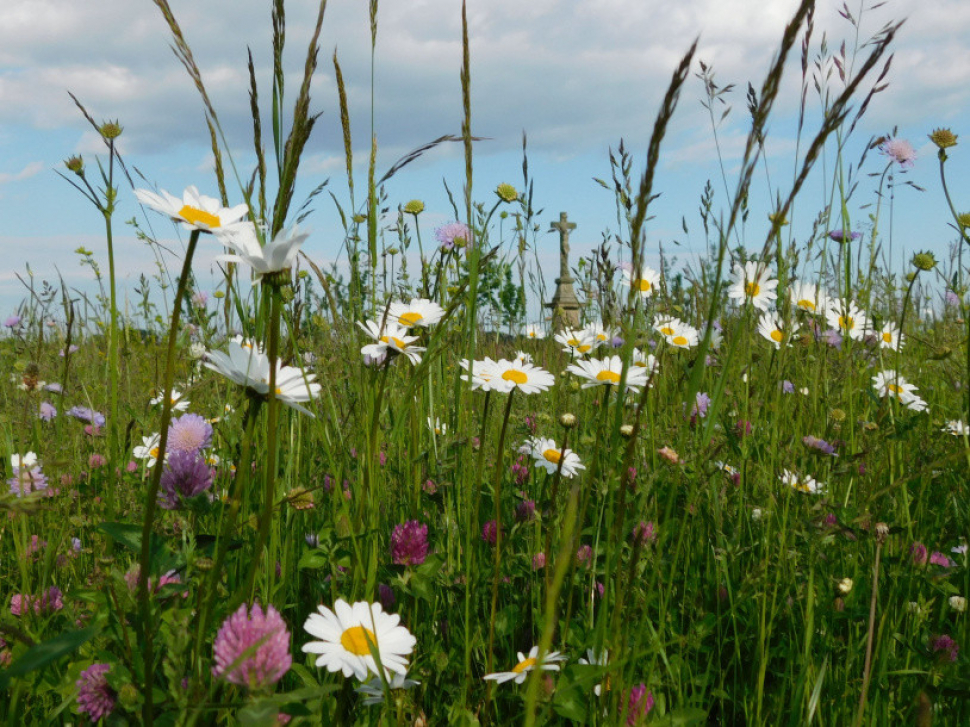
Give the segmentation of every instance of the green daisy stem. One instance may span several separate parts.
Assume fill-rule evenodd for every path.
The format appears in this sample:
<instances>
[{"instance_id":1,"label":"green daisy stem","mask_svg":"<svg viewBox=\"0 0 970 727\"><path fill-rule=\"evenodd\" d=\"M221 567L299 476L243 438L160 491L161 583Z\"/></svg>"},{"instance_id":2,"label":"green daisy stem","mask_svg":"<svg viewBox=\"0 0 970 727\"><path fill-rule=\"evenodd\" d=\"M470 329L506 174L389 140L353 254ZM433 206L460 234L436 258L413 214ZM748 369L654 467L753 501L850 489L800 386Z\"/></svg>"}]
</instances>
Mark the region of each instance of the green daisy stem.
<instances>
[{"instance_id":1,"label":"green daisy stem","mask_svg":"<svg viewBox=\"0 0 970 727\"><path fill-rule=\"evenodd\" d=\"M193 230L190 236L174 302L167 349L159 446L156 464L153 468L145 508L142 527L137 596L139 608L138 628L142 646L144 677L142 723L149 727L153 724L154 640L155 631L151 624L151 609L148 581L151 556L152 527L156 510L162 472L164 465L172 407L171 393L173 387L176 358L176 344L180 326L181 304L189 283L192 262L200 231Z\"/></svg>"},{"instance_id":2,"label":"green daisy stem","mask_svg":"<svg viewBox=\"0 0 970 727\"><path fill-rule=\"evenodd\" d=\"M276 285L269 285L270 315L268 337L269 379L267 396L268 402L266 468L264 476L264 489L263 508L260 518L257 540L244 593L252 600L256 576L262 557L262 552L268 541L273 517L277 468L279 404L276 387L278 365L280 310L280 291Z\"/></svg>"},{"instance_id":3,"label":"green daisy stem","mask_svg":"<svg viewBox=\"0 0 970 727\"><path fill-rule=\"evenodd\" d=\"M503 536L501 524L501 487L503 471L504 445L515 389L514 387L509 393L505 409L496 452L493 480L493 490L495 525L495 534L494 567L489 627L489 633L487 657L487 672L492 674L493 668L495 626L498 601L498 594L501 571L501 560L503 541ZM491 692L491 682L487 690L484 710L487 715Z\"/></svg>"}]
</instances>

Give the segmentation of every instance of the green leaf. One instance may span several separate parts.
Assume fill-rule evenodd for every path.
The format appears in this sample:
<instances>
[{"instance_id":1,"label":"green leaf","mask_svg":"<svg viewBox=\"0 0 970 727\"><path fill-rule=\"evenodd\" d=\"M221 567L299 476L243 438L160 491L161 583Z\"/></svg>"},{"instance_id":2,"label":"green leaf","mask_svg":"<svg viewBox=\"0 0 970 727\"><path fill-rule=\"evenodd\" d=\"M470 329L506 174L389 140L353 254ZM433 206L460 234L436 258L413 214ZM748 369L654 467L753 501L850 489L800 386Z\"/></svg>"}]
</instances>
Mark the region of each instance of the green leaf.
<instances>
[{"instance_id":1,"label":"green leaf","mask_svg":"<svg viewBox=\"0 0 970 727\"><path fill-rule=\"evenodd\" d=\"M84 629L65 632L47 641L33 647L26 652L6 670L0 674L0 689L5 689L12 679L23 676L33 671L41 668L73 652L97 634L101 629L97 624Z\"/></svg>"},{"instance_id":2,"label":"green leaf","mask_svg":"<svg viewBox=\"0 0 970 727\"><path fill-rule=\"evenodd\" d=\"M128 548L137 553L140 553L142 540L142 527L139 525L115 522L107 522L99 525L96 529L110 537L116 542Z\"/></svg>"}]
</instances>

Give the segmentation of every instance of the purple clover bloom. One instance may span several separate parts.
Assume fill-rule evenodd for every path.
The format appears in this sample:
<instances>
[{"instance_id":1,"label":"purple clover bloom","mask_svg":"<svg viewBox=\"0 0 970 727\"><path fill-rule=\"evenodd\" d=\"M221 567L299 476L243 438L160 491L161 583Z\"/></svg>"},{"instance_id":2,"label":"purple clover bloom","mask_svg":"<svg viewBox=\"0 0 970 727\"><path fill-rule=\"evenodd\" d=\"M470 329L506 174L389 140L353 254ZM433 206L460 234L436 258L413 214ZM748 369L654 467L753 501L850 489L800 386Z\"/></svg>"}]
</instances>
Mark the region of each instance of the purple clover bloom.
<instances>
[{"instance_id":1,"label":"purple clover bloom","mask_svg":"<svg viewBox=\"0 0 970 727\"><path fill-rule=\"evenodd\" d=\"M493 546L497 543L498 527L495 520L491 520L486 522L482 530L482 540Z\"/></svg>"},{"instance_id":2,"label":"purple clover bloom","mask_svg":"<svg viewBox=\"0 0 970 727\"><path fill-rule=\"evenodd\" d=\"M270 686L279 681L292 665L290 650L290 636L286 624L277 610L271 604L264 612L257 601L248 613L246 603L224 621L214 641L214 659L213 676L255 690Z\"/></svg>"},{"instance_id":3,"label":"purple clover bloom","mask_svg":"<svg viewBox=\"0 0 970 727\"><path fill-rule=\"evenodd\" d=\"M652 692L648 692L645 684L642 683L630 689L627 707L627 718L626 723L629 727L633 727L637 724L650 712L654 705L654 700Z\"/></svg>"},{"instance_id":4,"label":"purple clover bloom","mask_svg":"<svg viewBox=\"0 0 970 727\"><path fill-rule=\"evenodd\" d=\"M926 547L923 543L916 541L910 547L910 554L914 565L925 565L928 559L928 552Z\"/></svg>"},{"instance_id":5,"label":"purple clover bloom","mask_svg":"<svg viewBox=\"0 0 970 727\"><path fill-rule=\"evenodd\" d=\"M111 668L109 664L100 663L91 665L88 669L82 671L76 685L79 690L77 698L79 712L88 714L93 723L97 723L113 711L116 703L116 693L107 683L105 675Z\"/></svg>"},{"instance_id":6,"label":"purple clover bloom","mask_svg":"<svg viewBox=\"0 0 970 727\"><path fill-rule=\"evenodd\" d=\"M657 537L655 526L653 522L640 521L638 525L633 528L633 539L643 545L647 545L654 542Z\"/></svg>"},{"instance_id":7,"label":"purple clover bloom","mask_svg":"<svg viewBox=\"0 0 970 727\"><path fill-rule=\"evenodd\" d=\"M209 489L212 484L212 472L203 458L194 451L174 451L169 457L161 478L161 490L159 494L159 505L164 509L173 510L178 509L182 501L199 495Z\"/></svg>"},{"instance_id":8,"label":"purple clover bloom","mask_svg":"<svg viewBox=\"0 0 970 727\"><path fill-rule=\"evenodd\" d=\"M527 523L535 520L536 504L533 500L525 500L520 502L516 505L515 514L516 519L518 522Z\"/></svg>"},{"instance_id":9,"label":"purple clover bloom","mask_svg":"<svg viewBox=\"0 0 970 727\"><path fill-rule=\"evenodd\" d=\"M933 551L929 558L929 563L931 564L938 565L945 568L951 568L954 564L947 556L937 551Z\"/></svg>"},{"instance_id":10,"label":"purple clover bloom","mask_svg":"<svg viewBox=\"0 0 970 727\"><path fill-rule=\"evenodd\" d=\"M949 636L944 634L937 637L932 640L930 645L931 649L938 657L940 661L956 662L958 655L959 647L955 640Z\"/></svg>"},{"instance_id":11,"label":"purple clover bloom","mask_svg":"<svg viewBox=\"0 0 970 727\"><path fill-rule=\"evenodd\" d=\"M213 433L213 429L210 423L199 414L184 414L173 421L169 430L168 445L169 452L187 452L196 453L211 446Z\"/></svg>"},{"instance_id":12,"label":"purple clover bloom","mask_svg":"<svg viewBox=\"0 0 970 727\"><path fill-rule=\"evenodd\" d=\"M388 612L393 608L396 603L396 598L393 589L387 584L382 583L378 585L378 599L386 612Z\"/></svg>"},{"instance_id":13,"label":"purple clover bloom","mask_svg":"<svg viewBox=\"0 0 970 727\"><path fill-rule=\"evenodd\" d=\"M471 242L471 233L467 225L459 222L450 222L436 229L435 236L443 251L450 251L457 245L469 245Z\"/></svg>"},{"instance_id":14,"label":"purple clover bloom","mask_svg":"<svg viewBox=\"0 0 970 727\"><path fill-rule=\"evenodd\" d=\"M428 526L418 521L414 520L395 526L391 536L391 553L394 564L410 566L423 564L428 554Z\"/></svg>"}]
</instances>

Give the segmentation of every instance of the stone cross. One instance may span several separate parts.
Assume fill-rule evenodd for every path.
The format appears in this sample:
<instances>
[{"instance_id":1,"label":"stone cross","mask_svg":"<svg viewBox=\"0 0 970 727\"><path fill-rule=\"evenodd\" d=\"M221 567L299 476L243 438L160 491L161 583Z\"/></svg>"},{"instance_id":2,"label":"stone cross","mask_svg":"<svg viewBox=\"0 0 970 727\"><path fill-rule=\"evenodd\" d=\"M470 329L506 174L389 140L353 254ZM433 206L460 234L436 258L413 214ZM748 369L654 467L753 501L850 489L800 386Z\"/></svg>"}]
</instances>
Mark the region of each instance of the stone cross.
<instances>
[{"instance_id":1,"label":"stone cross","mask_svg":"<svg viewBox=\"0 0 970 727\"><path fill-rule=\"evenodd\" d=\"M553 328L564 326L575 327L579 325L579 312L580 306L573 287L573 279L570 274L568 258L569 252L569 233L578 225L568 221L567 212L561 212L558 222L550 223L550 231L558 230L560 237L560 277L556 279L557 287L552 300L547 306L553 310Z\"/></svg>"}]
</instances>

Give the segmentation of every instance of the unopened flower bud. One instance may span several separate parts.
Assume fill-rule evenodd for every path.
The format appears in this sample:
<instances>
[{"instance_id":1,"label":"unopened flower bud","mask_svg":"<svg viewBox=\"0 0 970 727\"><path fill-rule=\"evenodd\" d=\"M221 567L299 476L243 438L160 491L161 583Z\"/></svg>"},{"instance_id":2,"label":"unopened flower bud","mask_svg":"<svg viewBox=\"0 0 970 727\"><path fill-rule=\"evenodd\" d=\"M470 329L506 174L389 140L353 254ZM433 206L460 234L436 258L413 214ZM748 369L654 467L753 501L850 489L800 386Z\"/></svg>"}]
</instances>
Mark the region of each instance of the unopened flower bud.
<instances>
[{"instance_id":1,"label":"unopened flower bud","mask_svg":"<svg viewBox=\"0 0 970 727\"><path fill-rule=\"evenodd\" d=\"M568 429L575 427L577 423L577 419L575 415L567 412L568 413L563 413L560 417L560 423L563 427Z\"/></svg>"},{"instance_id":2,"label":"unopened flower bud","mask_svg":"<svg viewBox=\"0 0 970 727\"><path fill-rule=\"evenodd\" d=\"M634 434L634 427L629 424L625 424L620 427L619 431L622 436L626 438L631 438Z\"/></svg>"},{"instance_id":3,"label":"unopened flower bud","mask_svg":"<svg viewBox=\"0 0 970 727\"><path fill-rule=\"evenodd\" d=\"M118 121L111 121L105 122L99 127L99 132L104 138L109 140L117 138L122 134L123 130Z\"/></svg>"}]
</instances>

